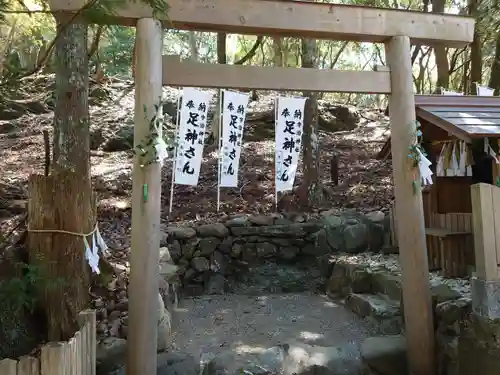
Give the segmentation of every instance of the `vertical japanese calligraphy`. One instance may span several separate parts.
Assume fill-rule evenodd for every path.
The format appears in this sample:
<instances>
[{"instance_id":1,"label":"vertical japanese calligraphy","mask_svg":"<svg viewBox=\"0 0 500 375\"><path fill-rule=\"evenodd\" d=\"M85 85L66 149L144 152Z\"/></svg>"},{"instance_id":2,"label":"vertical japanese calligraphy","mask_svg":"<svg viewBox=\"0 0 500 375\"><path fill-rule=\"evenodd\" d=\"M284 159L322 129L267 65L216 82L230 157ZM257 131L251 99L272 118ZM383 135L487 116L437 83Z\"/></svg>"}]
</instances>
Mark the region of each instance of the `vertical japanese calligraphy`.
<instances>
[{"instance_id":1,"label":"vertical japanese calligraphy","mask_svg":"<svg viewBox=\"0 0 500 375\"><path fill-rule=\"evenodd\" d=\"M177 150L174 177L175 184L196 186L198 182L202 159L204 144L204 140L207 118L207 113L212 94L193 88L183 88L182 104L180 111L177 139Z\"/></svg>"},{"instance_id":2,"label":"vertical japanese calligraphy","mask_svg":"<svg viewBox=\"0 0 500 375\"><path fill-rule=\"evenodd\" d=\"M304 109L306 98L298 97L291 98L285 97L279 97L277 100L275 135L276 147L275 164L276 176L275 174L276 192L285 191L293 189L294 181L297 169L302 140L303 118Z\"/></svg>"},{"instance_id":3,"label":"vertical japanese calligraphy","mask_svg":"<svg viewBox=\"0 0 500 375\"><path fill-rule=\"evenodd\" d=\"M222 117L222 150L219 162L222 163L220 171L220 187L238 187L238 178L239 162L242 145L242 140L247 107L249 99L249 95L245 93L240 93L231 91L223 90Z\"/></svg>"}]
</instances>

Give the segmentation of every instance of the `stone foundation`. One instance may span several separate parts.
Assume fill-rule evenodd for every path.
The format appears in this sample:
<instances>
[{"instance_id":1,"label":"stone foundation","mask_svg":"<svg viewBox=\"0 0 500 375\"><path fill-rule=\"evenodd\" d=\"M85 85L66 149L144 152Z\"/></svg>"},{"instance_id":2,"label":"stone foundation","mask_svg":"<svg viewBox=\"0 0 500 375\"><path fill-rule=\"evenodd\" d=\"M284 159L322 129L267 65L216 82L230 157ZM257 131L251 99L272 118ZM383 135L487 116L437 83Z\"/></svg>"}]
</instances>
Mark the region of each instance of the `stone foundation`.
<instances>
[{"instance_id":1,"label":"stone foundation","mask_svg":"<svg viewBox=\"0 0 500 375\"><path fill-rule=\"evenodd\" d=\"M310 265L317 270L317 259L327 255L341 252L354 253L365 251L380 251L384 246L384 240L388 231L388 221L382 211L365 215L354 212L347 212L339 214L327 213L318 218L306 220L301 216L290 219L278 215L266 216L243 216L231 217L227 221L190 227L169 226L165 231L166 235L161 246L167 246L172 260L179 268L179 278L186 293L190 295L198 295L203 293L218 294L235 291L234 283L243 280L253 266L268 264L268 268L273 268L272 264L290 264L302 269ZM279 273L279 270L260 269L264 273ZM308 280L297 280L297 284L304 284Z\"/></svg>"},{"instance_id":2,"label":"stone foundation","mask_svg":"<svg viewBox=\"0 0 500 375\"><path fill-rule=\"evenodd\" d=\"M500 281L487 281L474 277L471 279L472 289L472 297L473 311L480 316L490 319L500 319Z\"/></svg>"},{"instance_id":3,"label":"stone foundation","mask_svg":"<svg viewBox=\"0 0 500 375\"><path fill-rule=\"evenodd\" d=\"M434 278L431 285L437 352L436 374L445 375L471 375L475 374L490 375L500 374L500 320L491 318L500 307L497 298L497 285L476 280L472 282L472 298L480 297L474 304L477 311L473 311L473 304L470 293L462 293L451 287L442 279ZM327 291L329 295L346 298L346 306L358 315L374 323L382 334L396 335L399 331L404 335L402 288L400 272L384 268L383 263L374 265L369 262L370 257L354 256L330 256L331 275L327 283ZM363 375L395 375L408 373L406 358L402 351L407 349L400 336L384 336L367 342L362 348L362 355L364 363ZM486 303L490 304L488 308L484 307Z\"/></svg>"}]
</instances>

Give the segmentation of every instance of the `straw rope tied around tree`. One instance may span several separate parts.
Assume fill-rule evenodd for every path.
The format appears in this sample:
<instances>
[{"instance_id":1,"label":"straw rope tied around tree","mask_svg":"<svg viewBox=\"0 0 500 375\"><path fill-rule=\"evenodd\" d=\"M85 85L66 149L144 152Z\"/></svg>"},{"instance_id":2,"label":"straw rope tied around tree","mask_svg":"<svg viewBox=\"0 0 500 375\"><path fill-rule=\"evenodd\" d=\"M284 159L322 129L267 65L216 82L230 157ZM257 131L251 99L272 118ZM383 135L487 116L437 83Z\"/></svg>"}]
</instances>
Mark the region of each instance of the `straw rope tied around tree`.
<instances>
[{"instance_id":1,"label":"straw rope tied around tree","mask_svg":"<svg viewBox=\"0 0 500 375\"><path fill-rule=\"evenodd\" d=\"M412 159L413 175L413 179L412 183L414 194L417 194L420 190L422 186L430 185L433 184L432 177L433 173L430 168L431 162L427 159L426 154L422 146L422 140L423 142L421 127L420 123L417 120L416 123L415 139L414 144L409 147L409 151L408 158ZM420 176L420 182L419 179L419 174Z\"/></svg>"},{"instance_id":2,"label":"straw rope tied around tree","mask_svg":"<svg viewBox=\"0 0 500 375\"><path fill-rule=\"evenodd\" d=\"M28 227L28 232L35 233L57 233L70 235L80 237L82 237L84 246L85 257L90 267L95 274L100 274L99 263L99 248L103 254L108 250L107 246L99 231L97 222L92 231L88 233L81 233L55 229L32 229ZM91 246L86 238L92 235Z\"/></svg>"}]
</instances>

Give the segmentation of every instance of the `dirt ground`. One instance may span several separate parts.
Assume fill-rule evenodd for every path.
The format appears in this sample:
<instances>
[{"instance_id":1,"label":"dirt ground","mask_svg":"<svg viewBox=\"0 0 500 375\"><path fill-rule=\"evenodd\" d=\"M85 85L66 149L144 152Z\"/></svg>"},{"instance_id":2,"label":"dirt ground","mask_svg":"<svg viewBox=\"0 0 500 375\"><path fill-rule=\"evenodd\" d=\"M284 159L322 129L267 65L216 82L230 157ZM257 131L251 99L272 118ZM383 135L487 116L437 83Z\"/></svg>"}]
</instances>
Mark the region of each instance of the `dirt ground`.
<instances>
[{"instance_id":1,"label":"dirt ground","mask_svg":"<svg viewBox=\"0 0 500 375\"><path fill-rule=\"evenodd\" d=\"M346 366L358 367L360 358L359 347L362 341L373 333L372 327L341 305L322 295L306 293L296 294L272 294L259 296L232 294L216 296L205 296L183 300L179 309L174 312L173 319L175 350L189 353L198 358L209 353L216 355L229 350L239 353L249 353L269 348L281 344L301 343L314 346L339 348L343 353L343 357L348 358Z\"/></svg>"}]
</instances>

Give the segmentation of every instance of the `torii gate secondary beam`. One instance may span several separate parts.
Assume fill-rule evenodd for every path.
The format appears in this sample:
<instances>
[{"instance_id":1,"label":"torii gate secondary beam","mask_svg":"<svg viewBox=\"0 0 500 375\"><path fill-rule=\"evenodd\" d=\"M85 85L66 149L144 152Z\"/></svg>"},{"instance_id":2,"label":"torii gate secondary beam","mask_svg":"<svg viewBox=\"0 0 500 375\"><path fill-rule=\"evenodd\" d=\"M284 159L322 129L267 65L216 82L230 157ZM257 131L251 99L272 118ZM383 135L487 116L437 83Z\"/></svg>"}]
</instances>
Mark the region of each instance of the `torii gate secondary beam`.
<instances>
[{"instance_id":1,"label":"torii gate secondary beam","mask_svg":"<svg viewBox=\"0 0 500 375\"><path fill-rule=\"evenodd\" d=\"M189 61L180 61L179 56L163 56L163 75L162 79L163 85L171 86L217 88L298 91L333 92L374 94L389 94L391 90L390 71L383 71L326 70L307 68L285 68L235 65L201 63Z\"/></svg>"},{"instance_id":2,"label":"torii gate secondary beam","mask_svg":"<svg viewBox=\"0 0 500 375\"><path fill-rule=\"evenodd\" d=\"M393 36L404 35L409 37L411 42L426 45L440 44L449 47L463 47L472 42L474 29L474 19L469 17L379 8L299 1L269 0L169 0L169 15L154 15L163 22L166 28L259 35L274 35L307 38L357 41L383 43ZM116 10L111 22L118 25L134 26L138 19L154 17L151 8L137 1L128 3ZM87 0L49 0L50 7L53 12L76 12L86 4Z\"/></svg>"}]
</instances>

